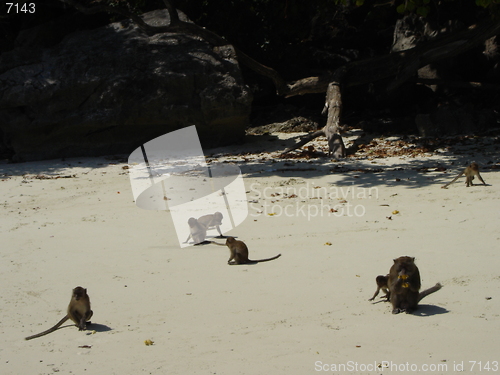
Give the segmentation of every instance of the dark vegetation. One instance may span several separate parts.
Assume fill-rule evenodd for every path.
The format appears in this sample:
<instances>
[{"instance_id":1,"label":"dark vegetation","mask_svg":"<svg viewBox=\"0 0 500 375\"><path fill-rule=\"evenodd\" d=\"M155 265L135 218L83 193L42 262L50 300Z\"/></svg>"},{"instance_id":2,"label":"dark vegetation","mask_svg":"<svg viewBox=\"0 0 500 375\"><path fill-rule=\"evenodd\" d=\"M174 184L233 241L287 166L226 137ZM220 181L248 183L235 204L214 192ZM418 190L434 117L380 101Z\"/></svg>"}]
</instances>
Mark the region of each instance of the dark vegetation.
<instances>
[{"instance_id":1,"label":"dark vegetation","mask_svg":"<svg viewBox=\"0 0 500 375\"><path fill-rule=\"evenodd\" d=\"M409 47L417 46L445 35L452 35L476 28L489 21L495 28L499 0L377 0L373 1L325 0L305 1L299 0L178 0L170 3L183 12L195 23L221 36L256 61L275 70L286 84L309 77L323 77L326 84L316 90L289 92L281 91L272 80L241 64L246 82L253 89L254 97L252 120L255 124L301 116L323 123L327 120L319 116L325 101L325 94L328 78L341 66L388 55L391 51L395 37L409 36ZM342 98L343 110L341 122L351 126L363 126L365 130L379 132L418 133L425 135L486 132L497 126L499 105L500 71L498 65L500 55L496 38L489 36L469 48L437 59L424 67L418 66L405 73L409 60L399 65L388 61L388 68L396 71L390 76L378 78L375 72L362 82L357 80L353 73L342 82ZM85 15L70 5L58 0L36 1L37 13L30 14L5 15L5 4L1 4L0 32L6 37L0 38L0 52L13 49L20 45L31 45L35 48L52 46L72 31L93 28L125 17L119 13L103 12ZM80 4L89 7L108 5L116 9L123 8L135 14L166 7L163 1L128 0L81 0ZM465 126L454 120L451 114L458 109L471 113L471 126ZM428 117L420 127L416 117L423 114ZM350 71L360 75L356 69L367 70L354 64Z\"/></svg>"},{"instance_id":2,"label":"dark vegetation","mask_svg":"<svg viewBox=\"0 0 500 375\"><path fill-rule=\"evenodd\" d=\"M497 17L498 6L496 1L453 0L445 1L423 0L407 1L347 1L321 0L310 2L296 0L274 1L201 1L190 0L177 3L194 21L218 33L261 63L275 69L287 81L333 72L341 66L352 62L386 55L391 52L397 22L403 18L415 19L409 24L415 28L408 32L415 34L414 44L419 44L444 34L458 32L490 18ZM415 119L418 114L436 114L441 121L441 128L428 130L426 135L482 132L498 125L499 53L496 37L457 56L437 61L390 93L387 89L394 77L344 89L342 122L352 126L362 126L365 130L377 132L419 133ZM259 125L271 120L282 121L293 115L310 118L323 125L326 119L318 116L325 102L324 93L294 96L286 99L275 94L276 90L271 81L243 67L244 72L254 91L253 124ZM465 106L473 113L471 127L465 127L450 119L450 112ZM430 87L416 82L419 75L441 80L440 84ZM471 88L468 82L482 83L481 87Z\"/></svg>"}]
</instances>

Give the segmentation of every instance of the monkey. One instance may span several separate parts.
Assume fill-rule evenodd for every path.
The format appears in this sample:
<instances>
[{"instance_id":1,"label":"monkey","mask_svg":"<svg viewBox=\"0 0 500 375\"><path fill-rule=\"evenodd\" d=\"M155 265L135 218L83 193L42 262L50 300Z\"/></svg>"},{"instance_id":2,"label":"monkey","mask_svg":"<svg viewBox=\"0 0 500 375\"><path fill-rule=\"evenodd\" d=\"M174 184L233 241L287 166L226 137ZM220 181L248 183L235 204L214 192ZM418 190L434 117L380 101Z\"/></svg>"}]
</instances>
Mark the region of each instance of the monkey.
<instances>
[{"instance_id":1,"label":"monkey","mask_svg":"<svg viewBox=\"0 0 500 375\"><path fill-rule=\"evenodd\" d=\"M368 300L373 301L378 294L381 289L387 294L380 298L386 298L386 301L390 301L390 292L388 288L388 284L389 274L385 276L381 275L376 277L376 281L377 285L377 289L373 297ZM419 293L417 302L419 302L425 297L441 289L442 287L441 283L437 283L433 286Z\"/></svg>"},{"instance_id":2,"label":"monkey","mask_svg":"<svg viewBox=\"0 0 500 375\"><path fill-rule=\"evenodd\" d=\"M188 224L190 228L190 233L187 239L184 243L188 242L191 237L196 245L204 243L206 236L207 229L204 225L200 224L198 220L192 217L188 220Z\"/></svg>"},{"instance_id":3,"label":"monkey","mask_svg":"<svg viewBox=\"0 0 500 375\"><path fill-rule=\"evenodd\" d=\"M420 276L418 268L414 263L415 257L402 256L393 260L394 262L389 272L389 276L387 280L387 284L390 296L389 298L393 308L392 313L397 314L402 312L411 313L418 308L418 303L426 296L437 291L442 287L440 283L419 293L421 285Z\"/></svg>"},{"instance_id":4,"label":"monkey","mask_svg":"<svg viewBox=\"0 0 500 375\"><path fill-rule=\"evenodd\" d=\"M403 256L398 258L394 259L394 264L390 267L388 282L388 287L390 294L390 301L393 307L392 313L395 314L402 312L410 313L417 309L419 292L421 285L420 276L418 268L414 262L414 257Z\"/></svg>"},{"instance_id":5,"label":"monkey","mask_svg":"<svg viewBox=\"0 0 500 375\"><path fill-rule=\"evenodd\" d=\"M280 254L271 258L256 260L250 260L248 257L248 249L245 243L241 241L237 240L233 237L229 236L226 240L226 245L230 251L230 257L227 263L230 265L255 264L260 262L264 262L272 260L279 258L282 255ZM222 246L224 245L211 241L213 243Z\"/></svg>"},{"instance_id":6,"label":"monkey","mask_svg":"<svg viewBox=\"0 0 500 375\"><path fill-rule=\"evenodd\" d=\"M67 315L51 328L38 334L26 337L25 340L29 340L43 336L53 332L69 319L71 319L78 327L80 331L87 329L86 328L86 322L91 322L89 321L93 314L90 303L90 299L87 293L87 290L79 286L73 289L71 299L67 309Z\"/></svg>"},{"instance_id":7,"label":"monkey","mask_svg":"<svg viewBox=\"0 0 500 375\"><path fill-rule=\"evenodd\" d=\"M377 289L372 298L368 299L372 302L379 293L381 289L386 295L379 298L386 298L386 302L390 300L390 292L387 285L389 274L385 275L387 276L380 275L376 277Z\"/></svg>"},{"instance_id":8,"label":"monkey","mask_svg":"<svg viewBox=\"0 0 500 375\"><path fill-rule=\"evenodd\" d=\"M465 174L466 178L466 187L473 186L475 185L472 182L474 178L474 176L477 176L480 181L481 181L483 185L486 185L485 181L482 178L479 172L479 166L477 163L473 162L467 167L456 177L451 181L451 182L441 187L445 189L463 175Z\"/></svg>"},{"instance_id":9,"label":"monkey","mask_svg":"<svg viewBox=\"0 0 500 375\"><path fill-rule=\"evenodd\" d=\"M225 238L227 237L223 236L219 226L222 224L223 215L219 212L215 212L214 214L210 214L202 216L198 218L198 222L206 228L207 230L215 228L218 231L219 235L217 238Z\"/></svg>"}]
</instances>

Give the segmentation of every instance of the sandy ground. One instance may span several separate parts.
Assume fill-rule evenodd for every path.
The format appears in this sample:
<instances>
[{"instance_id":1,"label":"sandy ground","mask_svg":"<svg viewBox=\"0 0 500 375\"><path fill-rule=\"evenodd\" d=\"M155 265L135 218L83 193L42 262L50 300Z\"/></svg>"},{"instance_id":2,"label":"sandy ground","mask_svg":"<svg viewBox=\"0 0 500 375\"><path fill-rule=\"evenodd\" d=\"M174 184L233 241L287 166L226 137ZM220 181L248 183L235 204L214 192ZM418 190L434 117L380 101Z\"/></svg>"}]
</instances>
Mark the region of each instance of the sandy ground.
<instances>
[{"instance_id":1,"label":"sandy ground","mask_svg":"<svg viewBox=\"0 0 500 375\"><path fill-rule=\"evenodd\" d=\"M210 245L180 249L169 212L141 210L134 203L125 161L106 158L73 159L0 165L1 213L0 228L2 248L0 282L2 286L0 361L0 374L253 374L287 374L342 373L365 374L416 373L451 374L460 371L472 374L499 373L500 323L500 173L492 168L481 172L488 185L466 188L463 178L445 190L440 188L470 159L491 167L498 163L498 145L477 151L455 153L446 151L412 157L348 158L340 162L322 158L282 160L261 151L283 148L279 136L240 146L209 151L211 161L234 161L242 168L249 205L249 216L241 225L227 233L247 243L252 258L266 258L281 252L281 259L255 265L227 266L228 248ZM404 255L415 256L424 289L441 281L443 289L423 300L416 313L393 315L389 303L367 301L375 291L375 276L387 273L394 258ZM80 285L88 289L94 314L87 331L81 332L69 324L49 335L25 342L24 337L46 330L63 316L73 288ZM253 153L235 157L226 154L235 151ZM317 139L316 147L324 149L326 142Z\"/></svg>"}]
</instances>

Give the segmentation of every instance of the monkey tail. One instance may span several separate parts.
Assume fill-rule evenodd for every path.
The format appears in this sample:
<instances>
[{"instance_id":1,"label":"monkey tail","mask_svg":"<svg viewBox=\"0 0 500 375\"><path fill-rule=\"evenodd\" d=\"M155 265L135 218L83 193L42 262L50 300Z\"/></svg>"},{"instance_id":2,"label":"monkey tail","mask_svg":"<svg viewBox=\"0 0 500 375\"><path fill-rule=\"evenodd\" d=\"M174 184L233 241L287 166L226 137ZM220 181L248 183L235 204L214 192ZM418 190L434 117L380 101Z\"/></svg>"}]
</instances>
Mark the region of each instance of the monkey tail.
<instances>
[{"instance_id":1,"label":"monkey tail","mask_svg":"<svg viewBox=\"0 0 500 375\"><path fill-rule=\"evenodd\" d=\"M425 297L441 289L442 287L443 286L439 283L436 283L436 285L425 290L419 293L418 299L418 303L419 302Z\"/></svg>"},{"instance_id":2,"label":"monkey tail","mask_svg":"<svg viewBox=\"0 0 500 375\"><path fill-rule=\"evenodd\" d=\"M250 260L249 258L249 262L253 262L254 263L270 261L278 258L282 255L280 254L278 254L278 255L271 258L264 259L258 260Z\"/></svg>"},{"instance_id":3,"label":"monkey tail","mask_svg":"<svg viewBox=\"0 0 500 375\"><path fill-rule=\"evenodd\" d=\"M57 329L65 322L69 319L69 316L67 315L59 321L56 325L49 329L40 333L30 336L26 337L25 340L29 340L40 337L53 332Z\"/></svg>"},{"instance_id":4,"label":"monkey tail","mask_svg":"<svg viewBox=\"0 0 500 375\"><path fill-rule=\"evenodd\" d=\"M443 186L442 187L442 188L447 189L447 187L453 183L464 174L464 171L461 172L461 173L450 182Z\"/></svg>"},{"instance_id":5,"label":"monkey tail","mask_svg":"<svg viewBox=\"0 0 500 375\"><path fill-rule=\"evenodd\" d=\"M216 243L218 242L212 241L207 241L210 243L221 246L226 246L226 244Z\"/></svg>"}]
</instances>

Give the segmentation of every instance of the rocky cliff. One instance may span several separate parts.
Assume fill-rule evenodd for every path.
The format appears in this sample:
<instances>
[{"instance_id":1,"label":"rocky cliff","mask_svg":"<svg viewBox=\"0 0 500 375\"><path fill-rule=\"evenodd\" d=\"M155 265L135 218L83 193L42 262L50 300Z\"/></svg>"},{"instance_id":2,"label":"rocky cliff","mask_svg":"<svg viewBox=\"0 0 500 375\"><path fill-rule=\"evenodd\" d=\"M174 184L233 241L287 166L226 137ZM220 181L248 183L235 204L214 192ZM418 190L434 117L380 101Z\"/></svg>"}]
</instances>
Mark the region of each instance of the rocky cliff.
<instances>
[{"instance_id":1,"label":"rocky cliff","mask_svg":"<svg viewBox=\"0 0 500 375\"><path fill-rule=\"evenodd\" d=\"M167 33L148 36L129 21L121 21L97 29L72 33L52 48L21 47L3 54L0 58L0 154L17 161L76 156L88 156L130 152L146 141L182 127L196 125L203 146L225 145L242 139L248 120L251 103L251 95L242 78L233 48L229 45L215 48L197 37L174 33ZM168 24L168 14L164 11L155 11L144 14L145 21L153 25Z\"/></svg>"}]
</instances>

